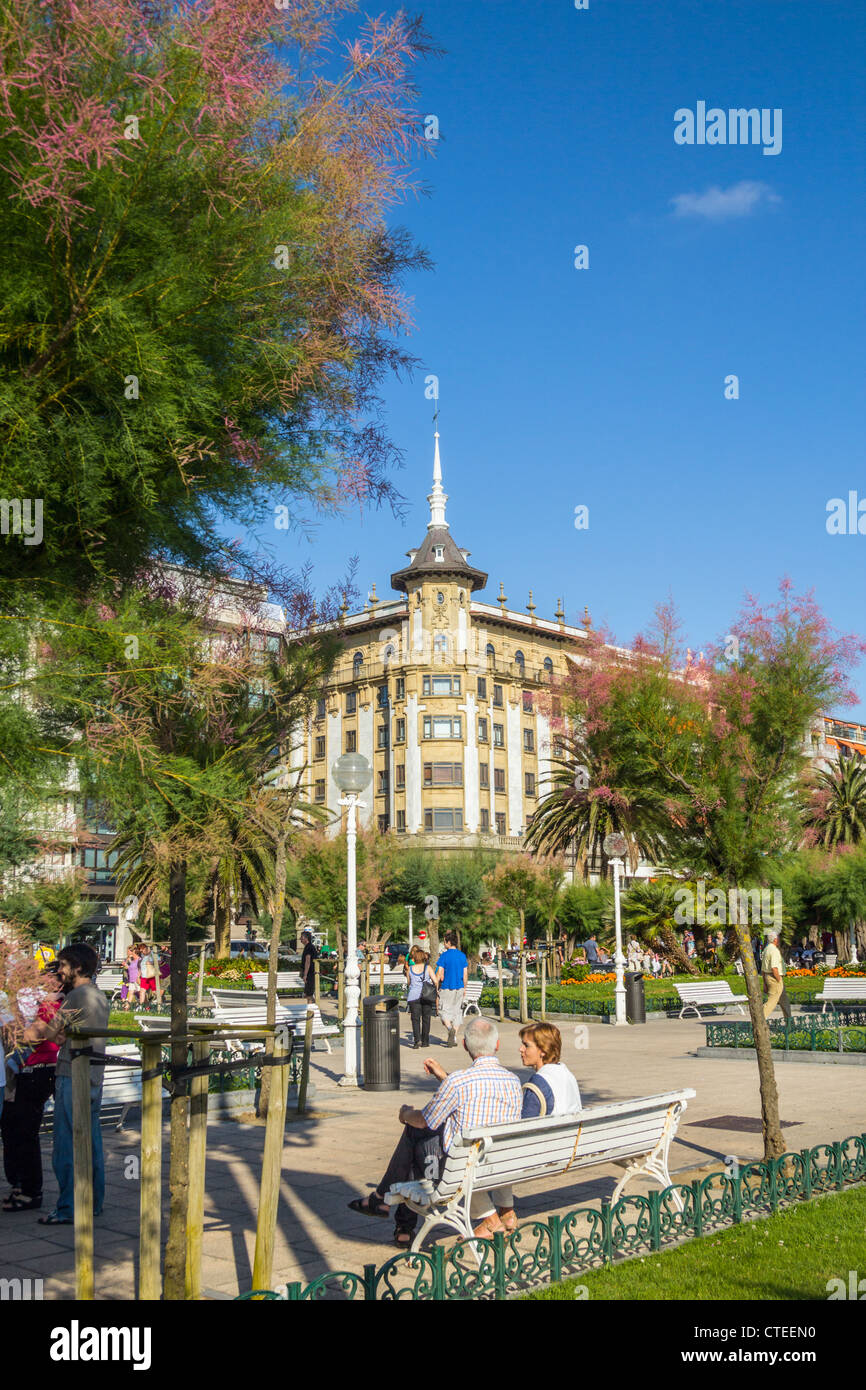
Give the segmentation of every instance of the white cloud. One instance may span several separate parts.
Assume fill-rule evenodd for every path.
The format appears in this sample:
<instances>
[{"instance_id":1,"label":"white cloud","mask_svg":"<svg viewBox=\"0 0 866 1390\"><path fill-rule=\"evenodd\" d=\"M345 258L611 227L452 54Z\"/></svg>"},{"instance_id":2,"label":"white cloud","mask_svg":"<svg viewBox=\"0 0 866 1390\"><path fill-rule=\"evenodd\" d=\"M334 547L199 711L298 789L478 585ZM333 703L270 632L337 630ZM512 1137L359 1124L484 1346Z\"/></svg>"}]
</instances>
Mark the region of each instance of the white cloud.
<instances>
[{"instance_id":1,"label":"white cloud","mask_svg":"<svg viewBox=\"0 0 866 1390\"><path fill-rule=\"evenodd\" d=\"M765 183L754 181L742 181L726 189L713 186L702 193L683 193L670 200L676 217L698 217L714 221L748 216L762 206L781 202L781 198Z\"/></svg>"}]
</instances>

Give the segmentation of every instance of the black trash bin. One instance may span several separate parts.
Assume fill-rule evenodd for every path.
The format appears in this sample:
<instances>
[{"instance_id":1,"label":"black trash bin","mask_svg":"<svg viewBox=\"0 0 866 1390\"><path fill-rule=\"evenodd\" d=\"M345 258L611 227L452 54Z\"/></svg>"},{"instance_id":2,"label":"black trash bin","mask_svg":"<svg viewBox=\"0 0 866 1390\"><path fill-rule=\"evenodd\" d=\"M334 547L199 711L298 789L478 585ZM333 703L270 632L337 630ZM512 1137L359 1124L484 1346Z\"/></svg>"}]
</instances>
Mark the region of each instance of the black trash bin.
<instances>
[{"instance_id":1,"label":"black trash bin","mask_svg":"<svg viewBox=\"0 0 866 1390\"><path fill-rule=\"evenodd\" d=\"M363 1054L362 1067L364 1088L373 1091L399 1090L400 1083L399 1028L398 998L381 995L371 995L363 999Z\"/></svg>"},{"instance_id":2,"label":"black trash bin","mask_svg":"<svg viewBox=\"0 0 866 1390\"><path fill-rule=\"evenodd\" d=\"M625 971L626 1002L626 1013L628 1022L646 1024L644 973L640 971Z\"/></svg>"}]
</instances>

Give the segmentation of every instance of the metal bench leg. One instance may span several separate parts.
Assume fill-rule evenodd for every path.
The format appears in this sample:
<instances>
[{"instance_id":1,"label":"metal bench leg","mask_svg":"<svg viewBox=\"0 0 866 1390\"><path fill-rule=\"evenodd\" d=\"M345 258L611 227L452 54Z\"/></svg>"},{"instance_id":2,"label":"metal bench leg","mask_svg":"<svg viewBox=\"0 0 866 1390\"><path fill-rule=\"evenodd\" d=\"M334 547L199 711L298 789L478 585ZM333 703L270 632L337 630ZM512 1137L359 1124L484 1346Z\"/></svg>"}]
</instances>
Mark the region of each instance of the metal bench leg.
<instances>
[{"instance_id":1,"label":"metal bench leg","mask_svg":"<svg viewBox=\"0 0 866 1390\"><path fill-rule=\"evenodd\" d=\"M628 1182L634 1177L640 1174L645 1174L655 1179L662 1188L673 1186L668 1166L670 1145L675 1135L679 1119L685 1104L681 1102L676 1102L669 1108L662 1134L654 1149L649 1153L631 1161L627 1164L625 1172L616 1187L612 1199L612 1203L616 1202ZM672 1200L676 1210L682 1213L683 1203L679 1193L674 1192Z\"/></svg>"}]
</instances>

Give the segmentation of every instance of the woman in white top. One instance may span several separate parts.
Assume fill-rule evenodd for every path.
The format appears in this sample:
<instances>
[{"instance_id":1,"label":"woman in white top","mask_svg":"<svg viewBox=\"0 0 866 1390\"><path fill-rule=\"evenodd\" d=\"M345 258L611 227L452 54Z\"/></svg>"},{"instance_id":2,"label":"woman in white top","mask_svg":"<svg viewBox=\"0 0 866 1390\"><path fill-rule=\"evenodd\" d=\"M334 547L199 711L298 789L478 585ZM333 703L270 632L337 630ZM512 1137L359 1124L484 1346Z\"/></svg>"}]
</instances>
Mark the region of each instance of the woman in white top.
<instances>
[{"instance_id":1,"label":"woman in white top","mask_svg":"<svg viewBox=\"0 0 866 1390\"><path fill-rule=\"evenodd\" d=\"M551 1023L537 1022L524 1026L520 1031L520 1048L522 1064L534 1068L534 1075L524 1085L522 1119L574 1114L583 1108L578 1083L569 1069L560 1061L562 1041L559 1029ZM473 1194L471 1206L474 1233L479 1236L489 1236L501 1230L511 1232L517 1228L517 1218L514 1209L512 1187L508 1185Z\"/></svg>"}]
</instances>

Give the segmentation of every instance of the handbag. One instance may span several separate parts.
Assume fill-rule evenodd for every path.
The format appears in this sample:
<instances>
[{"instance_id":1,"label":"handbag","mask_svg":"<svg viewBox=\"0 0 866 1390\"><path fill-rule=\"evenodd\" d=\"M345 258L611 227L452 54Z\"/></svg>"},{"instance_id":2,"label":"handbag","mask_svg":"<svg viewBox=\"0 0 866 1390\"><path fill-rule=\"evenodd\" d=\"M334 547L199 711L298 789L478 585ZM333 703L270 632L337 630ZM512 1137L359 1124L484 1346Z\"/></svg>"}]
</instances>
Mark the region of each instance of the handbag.
<instances>
[{"instance_id":1,"label":"handbag","mask_svg":"<svg viewBox=\"0 0 866 1390\"><path fill-rule=\"evenodd\" d=\"M438 996L438 989L425 970L425 974L422 984L420 996L420 1002L423 1004L434 1004Z\"/></svg>"}]
</instances>

